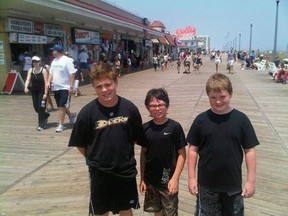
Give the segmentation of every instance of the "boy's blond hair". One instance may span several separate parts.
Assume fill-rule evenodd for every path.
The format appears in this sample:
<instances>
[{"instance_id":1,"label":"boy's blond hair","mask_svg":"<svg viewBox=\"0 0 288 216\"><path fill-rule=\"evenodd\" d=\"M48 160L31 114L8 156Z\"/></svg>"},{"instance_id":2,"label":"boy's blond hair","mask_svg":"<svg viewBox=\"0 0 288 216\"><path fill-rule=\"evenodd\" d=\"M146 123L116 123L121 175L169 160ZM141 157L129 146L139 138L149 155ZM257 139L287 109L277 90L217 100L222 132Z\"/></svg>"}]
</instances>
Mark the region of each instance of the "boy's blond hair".
<instances>
[{"instance_id":1,"label":"boy's blond hair","mask_svg":"<svg viewBox=\"0 0 288 216\"><path fill-rule=\"evenodd\" d=\"M233 90L232 85L230 79L225 75L220 73L216 73L212 75L211 75L209 79L207 80L206 87L206 92L208 96L210 92L221 92L222 90L226 90L231 96L233 92Z\"/></svg>"},{"instance_id":2,"label":"boy's blond hair","mask_svg":"<svg viewBox=\"0 0 288 216\"><path fill-rule=\"evenodd\" d=\"M94 63L92 66L90 74L90 80L93 84L93 80L101 79L103 78L107 78L112 80L117 83L117 76L113 69L113 68L110 64L106 63Z\"/></svg>"}]
</instances>

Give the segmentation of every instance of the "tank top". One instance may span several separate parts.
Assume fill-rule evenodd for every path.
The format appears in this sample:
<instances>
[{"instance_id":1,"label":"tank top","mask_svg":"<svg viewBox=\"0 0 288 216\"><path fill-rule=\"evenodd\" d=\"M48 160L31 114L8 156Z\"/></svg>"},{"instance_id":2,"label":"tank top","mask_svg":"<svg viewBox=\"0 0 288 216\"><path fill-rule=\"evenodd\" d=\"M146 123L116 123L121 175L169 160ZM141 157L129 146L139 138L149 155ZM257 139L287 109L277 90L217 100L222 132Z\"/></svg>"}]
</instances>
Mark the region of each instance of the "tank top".
<instances>
[{"instance_id":1,"label":"tank top","mask_svg":"<svg viewBox=\"0 0 288 216\"><path fill-rule=\"evenodd\" d=\"M31 90L32 91L36 91L45 92L45 83L43 73L43 66L42 68L41 66L40 71L37 75L35 72L35 68L32 69L31 80L31 85L32 83Z\"/></svg>"}]
</instances>

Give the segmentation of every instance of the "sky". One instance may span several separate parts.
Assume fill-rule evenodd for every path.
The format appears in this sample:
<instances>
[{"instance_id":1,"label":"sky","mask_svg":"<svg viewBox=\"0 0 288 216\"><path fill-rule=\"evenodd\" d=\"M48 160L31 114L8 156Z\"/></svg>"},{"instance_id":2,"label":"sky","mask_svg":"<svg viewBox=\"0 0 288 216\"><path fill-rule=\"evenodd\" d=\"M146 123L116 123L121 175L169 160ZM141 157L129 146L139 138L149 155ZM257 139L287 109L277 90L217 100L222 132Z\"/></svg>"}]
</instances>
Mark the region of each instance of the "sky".
<instances>
[{"instance_id":1,"label":"sky","mask_svg":"<svg viewBox=\"0 0 288 216\"><path fill-rule=\"evenodd\" d=\"M252 24L252 32L251 49L263 51L274 49L274 42L276 14L276 0L105 0L112 4L135 14L140 17L146 17L150 21L161 21L165 26L167 31L171 32L179 28L184 29L188 26L195 27L198 35L210 35L211 44L211 49L218 50L222 50L227 44L231 45L233 40L237 41L236 46L239 50L239 34L241 34L240 49L249 51L251 22ZM288 0L280 0L278 10L277 51L287 51L288 47Z\"/></svg>"}]
</instances>

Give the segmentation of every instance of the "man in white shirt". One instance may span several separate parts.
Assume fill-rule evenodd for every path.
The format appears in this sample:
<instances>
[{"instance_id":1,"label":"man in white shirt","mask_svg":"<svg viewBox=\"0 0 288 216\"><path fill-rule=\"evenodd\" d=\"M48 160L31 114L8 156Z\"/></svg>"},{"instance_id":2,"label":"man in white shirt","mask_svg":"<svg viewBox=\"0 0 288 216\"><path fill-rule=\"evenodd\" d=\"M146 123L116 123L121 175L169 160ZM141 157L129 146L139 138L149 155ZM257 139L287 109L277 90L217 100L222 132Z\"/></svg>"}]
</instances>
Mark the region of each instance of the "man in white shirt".
<instances>
[{"instance_id":1,"label":"man in white shirt","mask_svg":"<svg viewBox=\"0 0 288 216\"><path fill-rule=\"evenodd\" d=\"M65 114L69 115L70 123L75 123L76 117L76 113L71 113L69 109L70 105L71 94L73 91L73 87L75 79L75 71L74 66L71 60L67 56L63 55L63 49L61 45L57 44L52 47L54 59L51 64L48 83L49 89L52 85L52 88L57 105L59 109L59 124L56 129L56 132L61 132L66 128L63 126L65 118Z\"/></svg>"}]
</instances>

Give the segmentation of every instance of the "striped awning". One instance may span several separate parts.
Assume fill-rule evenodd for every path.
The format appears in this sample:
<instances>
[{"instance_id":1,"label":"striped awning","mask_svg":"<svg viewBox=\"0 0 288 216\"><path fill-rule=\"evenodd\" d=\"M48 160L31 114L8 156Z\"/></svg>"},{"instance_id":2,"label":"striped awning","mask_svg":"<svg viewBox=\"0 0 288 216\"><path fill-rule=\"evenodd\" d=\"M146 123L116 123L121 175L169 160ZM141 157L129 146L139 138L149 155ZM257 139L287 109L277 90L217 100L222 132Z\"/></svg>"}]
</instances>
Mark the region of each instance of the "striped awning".
<instances>
[{"instance_id":1,"label":"striped awning","mask_svg":"<svg viewBox=\"0 0 288 216\"><path fill-rule=\"evenodd\" d=\"M163 37L158 37L159 42L162 44L169 44L165 38Z\"/></svg>"},{"instance_id":2,"label":"striped awning","mask_svg":"<svg viewBox=\"0 0 288 216\"><path fill-rule=\"evenodd\" d=\"M171 46L176 46L175 41L174 43L174 38L170 35L165 35L165 37Z\"/></svg>"}]
</instances>

